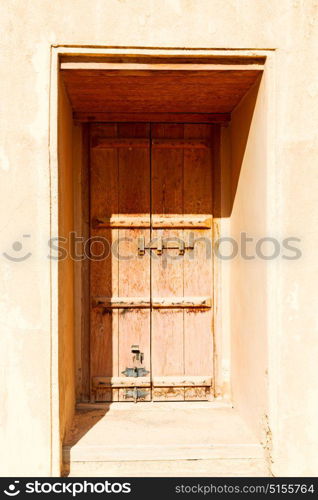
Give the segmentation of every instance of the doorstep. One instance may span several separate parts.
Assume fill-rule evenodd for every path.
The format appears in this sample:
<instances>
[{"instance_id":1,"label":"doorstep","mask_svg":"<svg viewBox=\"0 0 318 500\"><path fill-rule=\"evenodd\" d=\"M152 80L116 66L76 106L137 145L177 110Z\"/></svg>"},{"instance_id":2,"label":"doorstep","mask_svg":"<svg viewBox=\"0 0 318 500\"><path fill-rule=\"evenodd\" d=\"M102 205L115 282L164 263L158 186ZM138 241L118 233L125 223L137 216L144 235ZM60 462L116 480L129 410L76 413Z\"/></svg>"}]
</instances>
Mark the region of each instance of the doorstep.
<instances>
[{"instance_id":1,"label":"doorstep","mask_svg":"<svg viewBox=\"0 0 318 500\"><path fill-rule=\"evenodd\" d=\"M79 405L72 426L65 439L63 450L64 475L77 476L139 477L160 476L268 476L269 472L263 447L254 437L236 410L224 403L205 402L151 403L123 403Z\"/></svg>"}]
</instances>

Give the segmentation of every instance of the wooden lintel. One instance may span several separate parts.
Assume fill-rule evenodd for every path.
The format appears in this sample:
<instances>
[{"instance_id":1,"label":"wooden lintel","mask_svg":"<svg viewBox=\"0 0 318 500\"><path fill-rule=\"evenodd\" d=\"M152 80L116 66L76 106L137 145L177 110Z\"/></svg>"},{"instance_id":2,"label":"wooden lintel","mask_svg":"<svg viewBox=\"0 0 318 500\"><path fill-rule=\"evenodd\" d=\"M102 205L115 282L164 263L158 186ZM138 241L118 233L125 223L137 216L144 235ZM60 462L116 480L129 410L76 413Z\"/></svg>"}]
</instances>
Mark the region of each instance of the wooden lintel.
<instances>
[{"instance_id":1,"label":"wooden lintel","mask_svg":"<svg viewBox=\"0 0 318 500\"><path fill-rule=\"evenodd\" d=\"M128 122L151 123L226 123L230 121L231 117L231 113L149 113L131 113L99 112L74 112L73 115L74 120L81 122Z\"/></svg>"},{"instance_id":2,"label":"wooden lintel","mask_svg":"<svg viewBox=\"0 0 318 500\"><path fill-rule=\"evenodd\" d=\"M121 62L79 61L70 61L64 62L62 61L59 68L63 71L81 70L79 71L101 71L108 72L109 77L119 72L122 74L129 73L136 71L140 74L151 76L152 72L157 71L167 72L168 71L195 71L202 75L214 71L252 71L250 70L260 71L264 71L264 65L258 61L249 63L237 64L232 61L232 64L222 63L211 63L207 62L201 63L193 63L189 62L183 63L154 62L156 63Z\"/></svg>"},{"instance_id":3,"label":"wooden lintel","mask_svg":"<svg viewBox=\"0 0 318 500\"><path fill-rule=\"evenodd\" d=\"M211 297L169 297L157 298L155 297L151 299L147 297L95 297L92 302L93 307L109 309L133 309L138 308L171 309L169 308L179 309L177 308L200 309L211 308L212 304L212 300Z\"/></svg>"}]
</instances>

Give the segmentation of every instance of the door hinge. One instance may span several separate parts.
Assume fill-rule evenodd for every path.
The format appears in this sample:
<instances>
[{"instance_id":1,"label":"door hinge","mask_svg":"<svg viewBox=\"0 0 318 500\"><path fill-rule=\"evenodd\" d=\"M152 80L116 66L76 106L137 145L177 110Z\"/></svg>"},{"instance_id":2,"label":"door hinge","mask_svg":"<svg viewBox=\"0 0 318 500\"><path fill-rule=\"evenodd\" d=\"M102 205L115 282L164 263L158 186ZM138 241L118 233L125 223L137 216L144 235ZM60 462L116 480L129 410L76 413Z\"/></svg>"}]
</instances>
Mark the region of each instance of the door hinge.
<instances>
[{"instance_id":1,"label":"door hinge","mask_svg":"<svg viewBox=\"0 0 318 500\"><path fill-rule=\"evenodd\" d=\"M134 399L134 402L136 402L140 399L144 399L147 397L148 393L147 391L135 387L132 389L127 389L125 392L125 399Z\"/></svg>"},{"instance_id":2,"label":"door hinge","mask_svg":"<svg viewBox=\"0 0 318 500\"><path fill-rule=\"evenodd\" d=\"M124 371L120 372L124 375L128 377L142 377L147 375L150 373L143 367L137 367L129 368L127 367Z\"/></svg>"}]
</instances>

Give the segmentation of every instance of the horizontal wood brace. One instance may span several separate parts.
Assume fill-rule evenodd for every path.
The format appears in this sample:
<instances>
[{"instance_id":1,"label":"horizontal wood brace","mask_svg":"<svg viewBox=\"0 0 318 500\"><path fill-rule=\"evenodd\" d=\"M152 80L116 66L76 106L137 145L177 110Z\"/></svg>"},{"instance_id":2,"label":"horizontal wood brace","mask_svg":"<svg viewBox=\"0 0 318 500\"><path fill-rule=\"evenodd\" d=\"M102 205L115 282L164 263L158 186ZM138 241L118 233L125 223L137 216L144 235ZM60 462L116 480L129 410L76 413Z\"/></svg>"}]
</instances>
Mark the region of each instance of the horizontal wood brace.
<instances>
[{"instance_id":1,"label":"horizontal wood brace","mask_svg":"<svg viewBox=\"0 0 318 500\"><path fill-rule=\"evenodd\" d=\"M195 387L212 386L212 376L164 376L149 378L151 377L113 377L95 376L92 381L94 389L103 390L107 388L134 387Z\"/></svg>"},{"instance_id":2,"label":"horizontal wood brace","mask_svg":"<svg viewBox=\"0 0 318 500\"><path fill-rule=\"evenodd\" d=\"M154 113L156 112L148 113L143 113L139 112L135 113L113 112L74 112L73 115L74 120L81 122L112 122L119 123L117 122L158 123L226 123L231 120L231 113Z\"/></svg>"},{"instance_id":3,"label":"horizontal wood brace","mask_svg":"<svg viewBox=\"0 0 318 500\"><path fill-rule=\"evenodd\" d=\"M155 229L165 228L196 229L206 229L212 227L212 216L208 214L196 215L192 214L180 215L175 215L171 214L167 215L153 215L127 214L119 214L106 217L102 216L95 217L92 221L93 228L149 228L151 227Z\"/></svg>"},{"instance_id":4,"label":"horizontal wood brace","mask_svg":"<svg viewBox=\"0 0 318 500\"><path fill-rule=\"evenodd\" d=\"M171 298L153 298L151 304L153 308L159 308L157 309L164 308L210 308L212 304L212 300L211 297L173 297Z\"/></svg>"},{"instance_id":5,"label":"horizontal wood brace","mask_svg":"<svg viewBox=\"0 0 318 500\"><path fill-rule=\"evenodd\" d=\"M193 214L177 215L172 215L152 215L152 219L151 221L153 229L160 228L170 228L170 227L183 229L194 228L203 229L212 227L212 216L208 214L197 215Z\"/></svg>"},{"instance_id":6,"label":"horizontal wood brace","mask_svg":"<svg viewBox=\"0 0 318 500\"><path fill-rule=\"evenodd\" d=\"M152 380L152 385L155 387L180 387L203 386L212 386L212 376L166 376L158 377L154 376Z\"/></svg>"},{"instance_id":7,"label":"horizontal wood brace","mask_svg":"<svg viewBox=\"0 0 318 500\"><path fill-rule=\"evenodd\" d=\"M205 297L173 297L157 298L155 297L151 299L148 297L94 297L92 303L93 307L111 309L124 309L126 308L131 309L135 308L139 309L144 308L165 309L172 308L211 308L212 304L212 299L209 297L203 296Z\"/></svg>"},{"instance_id":8,"label":"horizontal wood brace","mask_svg":"<svg viewBox=\"0 0 318 500\"><path fill-rule=\"evenodd\" d=\"M140 228L151 228L151 222L150 215L146 216L136 214L132 215L122 214L114 215L108 217L97 217L92 220L92 224L94 228Z\"/></svg>"},{"instance_id":9,"label":"horizontal wood brace","mask_svg":"<svg viewBox=\"0 0 318 500\"><path fill-rule=\"evenodd\" d=\"M209 148L210 146L209 141L200 139L153 139L151 144L153 148L167 148L196 149Z\"/></svg>"},{"instance_id":10,"label":"horizontal wood brace","mask_svg":"<svg viewBox=\"0 0 318 500\"><path fill-rule=\"evenodd\" d=\"M93 388L96 389L102 390L108 387L114 388L127 387L150 387L151 385L150 377L108 377L98 376L93 378Z\"/></svg>"},{"instance_id":11,"label":"horizontal wood brace","mask_svg":"<svg viewBox=\"0 0 318 500\"><path fill-rule=\"evenodd\" d=\"M97 137L92 140L92 148L102 149L125 148L150 148L150 140L146 138L135 139L113 138L101 138Z\"/></svg>"}]
</instances>

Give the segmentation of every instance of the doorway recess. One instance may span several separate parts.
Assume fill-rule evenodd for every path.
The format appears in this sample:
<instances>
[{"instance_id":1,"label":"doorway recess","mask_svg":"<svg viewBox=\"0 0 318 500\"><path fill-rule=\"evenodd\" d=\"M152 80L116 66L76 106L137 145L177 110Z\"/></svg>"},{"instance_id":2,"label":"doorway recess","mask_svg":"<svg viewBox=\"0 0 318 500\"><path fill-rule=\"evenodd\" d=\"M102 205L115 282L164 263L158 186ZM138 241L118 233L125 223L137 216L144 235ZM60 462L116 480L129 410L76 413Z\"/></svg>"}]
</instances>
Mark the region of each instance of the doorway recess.
<instances>
[{"instance_id":1,"label":"doorway recess","mask_svg":"<svg viewBox=\"0 0 318 500\"><path fill-rule=\"evenodd\" d=\"M73 50L60 48L57 55L59 107L58 111L60 235L73 231L85 241L100 235L128 239L135 227L137 264L133 270L124 259L121 281L120 262L92 263L89 258L69 259L60 264L59 290L63 289L59 315L60 359L60 433L65 442L64 460L72 475L72 461L90 462L112 462L111 449L85 458L88 449L99 432L116 430L116 419L125 420L124 405L136 400L151 401L147 410L143 401L133 413L135 420L129 424L138 426L142 411L150 427L161 412L165 412L161 432L171 431L164 406L179 403L184 407L173 407L176 418L186 418L187 425L196 426L202 418L202 436L194 443L185 440L186 454L182 457L183 444L179 434L169 453L148 437L148 443L141 443L139 459L149 465L152 460L181 461L191 459L204 460L204 475L216 465L215 460L224 459L225 448L214 456L206 455L206 447L217 443L209 431L215 417L220 428L220 439L225 439L219 415L223 412L228 426L236 427L243 418L251 428L251 434L239 433L227 457L230 461L249 460L249 465L257 463L254 473L264 473L265 462L260 443L259 405L248 413L248 405L253 404L243 393L247 383L247 395L252 393L240 360L250 357L249 347L242 347L236 316L246 321L233 300L233 279L242 279L244 272L238 267L230 268L215 258L214 245L217 239L239 229L235 203L242 165L246 170L250 146L256 158L266 130L260 95L267 95L263 85L267 54L261 51L196 51L145 49ZM190 272L182 258L180 273L173 272L162 281L169 263L163 266L160 258L167 250L180 256L192 249L189 237L190 227L198 232L197 239L209 238L212 252L210 267L201 261ZM130 462L127 470L131 471L133 459L130 451L135 445L127 442L120 460ZM251 338L252 349L261 351L266 339L265 329L257 341ZM147 261L150 252L159 256L160 269ZM237 410L232 408L232 394L237 395ZM247 456L241 454L246 443L250 446ZM73 192L70 198L62 195L66 188ZM117 180L113 182L111 168L112 161ZM198 276L203 276L209 286L205 288ZM142 374L140 381L129 370ZM106 207L111 198L116 207ZM196 178L198 163L203 167ZM114 464L114 475L120 472ZM65 283L70 285L66 294Z\"/></svg>"}]
</instances>

